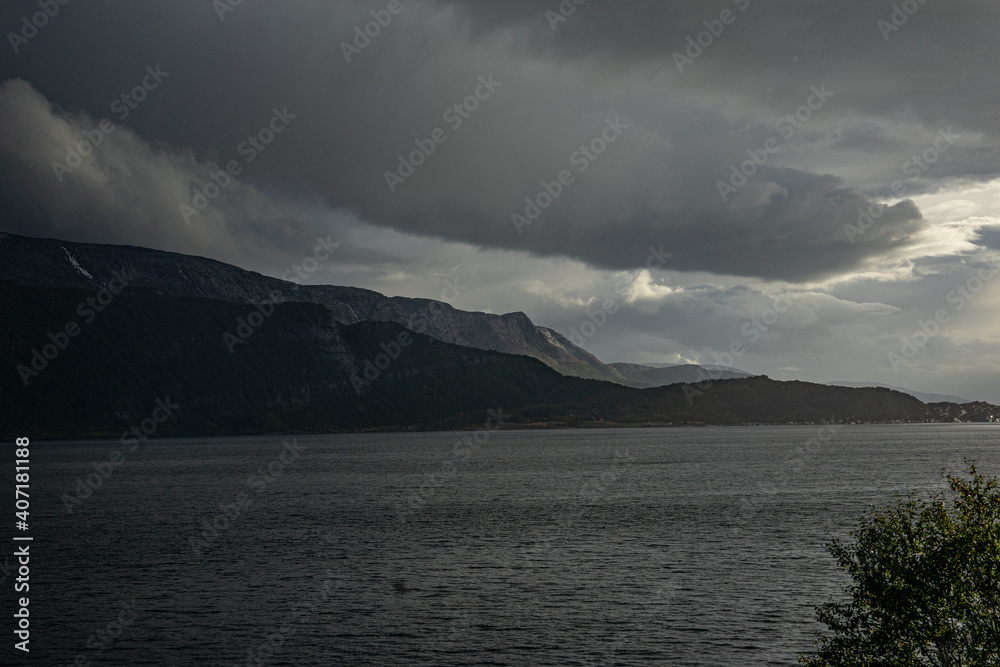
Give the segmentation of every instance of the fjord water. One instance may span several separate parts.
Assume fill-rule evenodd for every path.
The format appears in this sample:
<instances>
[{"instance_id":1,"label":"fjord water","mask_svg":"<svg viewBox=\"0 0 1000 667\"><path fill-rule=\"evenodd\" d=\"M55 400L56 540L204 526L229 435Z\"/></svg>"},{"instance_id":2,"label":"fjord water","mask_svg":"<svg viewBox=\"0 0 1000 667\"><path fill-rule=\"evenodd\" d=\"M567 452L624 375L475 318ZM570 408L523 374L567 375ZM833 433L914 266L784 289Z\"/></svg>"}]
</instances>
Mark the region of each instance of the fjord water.
<instances>
[{"instance_id":1,"label":"fjord water","mask_svg":"<svg viewBox=\"0 0 1000 667\"><path fill-rule=\"evenodd\" d=\"M34 443L32 466L31 657L39 664L70 665L79 657L106 665L792 665L799 651L808 650L817 630L814 606L838 594L843 579L823 545L832 536L843 537L870 504L886 504L896 492L945 489L941 470L962 471L964 457L976 459L983 472L1000 473L1000 426L956 425L844 426L825 442L804 447L819 432L816 426L490 432L471 450L455 445L463 433L297 436L294 455L275 437L157 440L125 454L125 461L69 514L62 499L121 443L114 441ZM204 537L203 520L222 528Z\"/></svg>"}]
</instances>

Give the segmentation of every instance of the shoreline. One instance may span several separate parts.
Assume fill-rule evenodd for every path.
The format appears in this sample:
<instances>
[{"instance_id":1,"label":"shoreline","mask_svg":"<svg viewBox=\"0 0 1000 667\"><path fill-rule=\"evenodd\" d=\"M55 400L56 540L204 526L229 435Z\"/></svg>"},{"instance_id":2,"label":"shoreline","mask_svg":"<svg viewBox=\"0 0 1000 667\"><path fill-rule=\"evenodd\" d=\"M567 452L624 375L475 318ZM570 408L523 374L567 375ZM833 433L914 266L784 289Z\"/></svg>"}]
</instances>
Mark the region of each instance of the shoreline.
<instances>
[{"instance_id":1,"label":"shoreline","mask_svg":"<svg viewBox=\"0 0 1000 667\"><path fill-rule=\"evenodd\" d=\"M908 422L898 421L840 423L842 422L753 422L732 424L690 423L622 423L602 422L583 425L569 425L565 422L504 423L494 430L507 432L522 431L615 430L660 429L752 428L756 427L773 428L786 428L818 426L828 423L846 427L853 426L945 426L964 425L1000 426L1000 422L965 421L961 422L932 421ZM210 434L175 434L147 438L146 443L172 440L273 437L282 438L305 436L323 436L418 433L422 434L468 432L477 430L481 426L470 424L451 428L435 427L384 427L331 431L305 431ZM89 436L49 437L44 435L32 436L32 442L45 443L96 442L119 441L116 437L103 435Z\"/></svg>"}]
</instances>

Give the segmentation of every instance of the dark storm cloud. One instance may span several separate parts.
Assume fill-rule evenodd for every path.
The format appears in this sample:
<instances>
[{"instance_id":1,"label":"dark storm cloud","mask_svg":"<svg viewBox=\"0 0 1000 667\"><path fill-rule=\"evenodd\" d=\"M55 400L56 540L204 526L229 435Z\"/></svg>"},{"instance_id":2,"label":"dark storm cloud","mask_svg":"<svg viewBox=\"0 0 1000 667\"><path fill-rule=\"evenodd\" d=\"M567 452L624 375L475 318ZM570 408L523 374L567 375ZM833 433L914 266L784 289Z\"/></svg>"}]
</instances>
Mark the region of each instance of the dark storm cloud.
<instances>
[{"instance_id":1,"label":"dark storm cloud","mask_svg":"<svg viewBox=\"0 0 1000 667\"><path fill-rule=\"evenodd\" d=\"M927 146L942 123L974 136L978 143L957 146L907 190L912 195L944 178L988 178L995 175L997 46L990 29L997 11L985 2L928 2L886 41L875 23L891 14L891 5L866 2L587 2L553 31L544 12L558 9L559 2L411 2L346 62L343 46L386 2L242 3L220 18L209 1L186 0L153 6L105 2L69 3L15 55L8 48L0 60L5 74L19 76L56 107L51 119L80 128L107 116L133 140L112 142L118 162L106 156L96 178L64 186L45 172L60 147L44 124L30 124L0 157L4 205L21 233L95 225L116 241L151 244L193 235L173 209L205 184L213 170L231 160L244 160L243 143L266 126L276 107L297 118L252 161L213 209L218 218L198 242L225 245L225 230L251 245L287 248L327 228L315 211L344 209L373 224L485 246L572 257L602 268L629 269L644 265L650 245L675 254L670 268L792 280L831 276L908 243L925 222L911 202L899 203L852 244L844 231L867 201L859 192L883 190L900 175L898 165ZM723 201L716 184L774 133L774 119L796 111L819 84L835 92L833 99L731 198ZM563 170L574 170L574 183L520 235L510 219ZM672 55L728 8L736 19L680 74ZM413 175L391 192L384 177L439 127L448 137ZM631 127L582 173L575 172L571 158L617 116ZM110 105L141 82L147 66L160 65L171 75L123 120ZM852 182L849 157L877 145L887 165L874 180ZM472 96L490 74L501 85L455 128L444 111ZM35 4L15 1L0 9L0 26L15 28ZM8 111L31 96L23 87L6 87ZM819 141L834 123L843 130L841 143Z\"/></svg>"},{"instance_id":2,"label":"dark storm cloud","mask_svg":"<svg viewBox=\"0 0 1000 667\"><path fill-rule=\"evenodd\" d=\"M858 115L860 128L873 129L867 118L890 119L896 123L918 121L933 127L948 123L996 136L1000 131L1000 116L996 115L998 74L994 65L1000 56L1000 45L993 37L999 9L989 0L874 2L867 0L720 0L708 4L699 0L643 0L615 2L590 0L552 31L544 13L558 9L559 2L506 2L438 0L440 5L453 7L479 35L515 33L524 35L525 43L540 52L576 60L585 59L588 66L598 70L603 62L619 71L629 65L655 67L674 77L670 84L681 92L714 92L738 95L747 106L760 105L783 114L809 84L822 82L841 92L837 102L840 116ZM714 22L723 10L732 10L735 20L679 75L672 56L686 51L688 38L706 30L705 21ZM892 21L896 6L904 4L917 10L896 30L882 30Z\"/></svg>"}]
</instances>

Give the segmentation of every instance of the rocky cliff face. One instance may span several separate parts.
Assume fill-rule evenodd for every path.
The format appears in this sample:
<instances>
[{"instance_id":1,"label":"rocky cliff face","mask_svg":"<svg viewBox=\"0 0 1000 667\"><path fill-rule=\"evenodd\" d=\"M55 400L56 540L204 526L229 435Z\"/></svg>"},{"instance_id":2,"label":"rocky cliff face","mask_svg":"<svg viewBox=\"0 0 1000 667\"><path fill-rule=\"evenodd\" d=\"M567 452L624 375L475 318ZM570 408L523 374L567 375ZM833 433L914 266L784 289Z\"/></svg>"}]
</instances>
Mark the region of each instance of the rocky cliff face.
<instances>
[{"instance_id":1,"label":"rocky cliff face","mask_svg":"<svg viewBox=\"0 0 1000 667\"><path fill-rule=\"evenodd\" d=\"M458 310L445 303L426 299L388 297L367 289L324 285L306 286L271 278L210 259L136 247L78 243L9 235L0 246L0 278L20 285L97 290L107 287L117 276L125 276L132 287L155 289L169 296L200 297L247 304L275 301L319 304L327 308L338 322L349 325L364 321L393 322L442 341L475 348L534 357L563 374L638 386L655 386L648 379L615 370L553 330L537 326L522 312L498 315Z\"/></svg>"}]
</instances>

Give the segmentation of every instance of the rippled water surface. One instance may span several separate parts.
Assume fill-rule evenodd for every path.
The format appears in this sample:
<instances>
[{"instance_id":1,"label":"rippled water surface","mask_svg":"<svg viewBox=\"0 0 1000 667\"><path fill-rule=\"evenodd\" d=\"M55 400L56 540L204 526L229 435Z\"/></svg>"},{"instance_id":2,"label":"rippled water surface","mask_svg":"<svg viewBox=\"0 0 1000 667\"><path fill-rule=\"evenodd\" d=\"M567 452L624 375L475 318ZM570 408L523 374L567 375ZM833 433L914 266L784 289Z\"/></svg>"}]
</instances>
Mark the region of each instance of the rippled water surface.
<instances>
[{"instance_id":1,"label":"rippled water surface","mask_svg":"<svg viewBox=\"0 0 1000 667\"><path fill-rule=\"evenodd\" d=\"M490 432L470 449L456 433L298 436L296 454L283 449L281 437L161 440L124 454L125 460L88 498L65 507L77 484L121 445L115 441L34 444L32 449L31 659L38 664L138 665L791 665L815 638L814 606L837 594L843 579L823 546L830 536L843 536L869 504L891 501L893 493L944 488L940 470L962 471L964 457L975 458L985 472L1000 473L1000 428L986 425L847 426L819 441L816 426L733 428Z\"/></svg>"}]
</instances>

